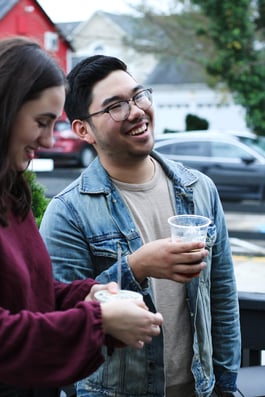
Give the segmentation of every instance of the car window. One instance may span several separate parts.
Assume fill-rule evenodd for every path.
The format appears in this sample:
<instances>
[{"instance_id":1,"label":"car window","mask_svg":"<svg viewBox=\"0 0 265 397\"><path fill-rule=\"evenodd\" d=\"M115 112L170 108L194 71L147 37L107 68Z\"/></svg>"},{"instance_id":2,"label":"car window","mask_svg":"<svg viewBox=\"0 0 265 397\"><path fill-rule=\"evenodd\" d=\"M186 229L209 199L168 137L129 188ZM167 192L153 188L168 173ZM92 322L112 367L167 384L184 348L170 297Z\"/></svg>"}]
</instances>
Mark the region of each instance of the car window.
<instances>
[{"instance_id":1,"label":"car window","mask_svg":"<svg viewBox=\"0 0 265 397\"><path fill-rule=\"evenodd\" d=\"M245 137L239 137L240 141L243 142L249 146L254 148L257 151L264 156L265 156L265 141L264 137L251 138Z\"/></svg>"},{"instance_id":2,"label":"car window","mask_svg":"<svg viewBox=\"0 0 265 397\"><path fill-rule=\"evenodd\" d=\"M212 142L211 145L211 151L212 157L233 158L246 159L254 157L246 151L240 147L236 146L236 145L225 142Z\"/></svg>"},{"instance_id":3,"label":"car window","mask_svg":"<svg viewBox=\"0 0 265 397\"><path fill-rule=\"evenodd\" d=\"M208 150L208 146L209 146L208 142L199 141L189 142L182 142L170 143L166 145L160 147L158 150L160 153L167 154L181 155L181 156L185 155L192 156L206 156L206 154Z\"/></svg>"},{"instance_id":4,"label":"car window","mask_svg":"<svg viewBox=\"0 0 265 397\"><path fill-rule=\"evenodd\" d=\"M57 121L54 128L55 130L60 132L63 131L67 130L71 130L71 126L70 122L64 121Z\"/></svg>"}]
</instances>

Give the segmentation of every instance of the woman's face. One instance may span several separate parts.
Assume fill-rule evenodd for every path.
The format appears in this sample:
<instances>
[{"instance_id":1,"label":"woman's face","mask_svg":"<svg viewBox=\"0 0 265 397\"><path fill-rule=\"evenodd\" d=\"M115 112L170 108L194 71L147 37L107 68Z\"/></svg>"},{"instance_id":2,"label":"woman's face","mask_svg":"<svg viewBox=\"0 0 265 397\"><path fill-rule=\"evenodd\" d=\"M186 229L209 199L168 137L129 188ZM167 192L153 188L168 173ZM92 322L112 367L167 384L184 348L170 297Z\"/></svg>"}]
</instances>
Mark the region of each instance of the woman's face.
<instances>
[{"instance_id":1,"label":"woman's face","mask_svg":"<svg viewBox=\"0 0 265 397\"><path fill-rule=\"evenodd\" d=\"M65 87L63 86L49 88L43 91L38 99L31 100L25 103L20 109L14 123L10 148L11 163L13 168L18 171L24 171L28 166L30 162L35 156L36 151L41 147L50 148L52 145L52 141L54 124L58 117L62 114L65 98Z\"/></svg>"}]
</instances>

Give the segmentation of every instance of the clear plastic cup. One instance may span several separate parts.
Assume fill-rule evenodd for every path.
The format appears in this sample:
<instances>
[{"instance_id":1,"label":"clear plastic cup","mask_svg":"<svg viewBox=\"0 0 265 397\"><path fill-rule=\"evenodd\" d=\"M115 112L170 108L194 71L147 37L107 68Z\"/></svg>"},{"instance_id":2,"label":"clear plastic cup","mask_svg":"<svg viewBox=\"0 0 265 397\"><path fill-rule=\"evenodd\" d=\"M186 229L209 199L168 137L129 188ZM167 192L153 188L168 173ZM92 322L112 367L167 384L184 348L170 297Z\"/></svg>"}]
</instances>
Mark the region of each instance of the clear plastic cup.
<instances>
[{"instance_id":1,"label":"clear plastic cup","mask_svg":"<svg viewBox=\"0 0 265 397\"><path fill-rule=\"evenodd\" d=\"M179 215L173 216L168 219L168 222L170 226L171 234L172 241L197 242L204 242L205 244L207 233L208 227L211 222L209 218L203 216L197 215L190 215Z\"/></svg>"}]
</instances>

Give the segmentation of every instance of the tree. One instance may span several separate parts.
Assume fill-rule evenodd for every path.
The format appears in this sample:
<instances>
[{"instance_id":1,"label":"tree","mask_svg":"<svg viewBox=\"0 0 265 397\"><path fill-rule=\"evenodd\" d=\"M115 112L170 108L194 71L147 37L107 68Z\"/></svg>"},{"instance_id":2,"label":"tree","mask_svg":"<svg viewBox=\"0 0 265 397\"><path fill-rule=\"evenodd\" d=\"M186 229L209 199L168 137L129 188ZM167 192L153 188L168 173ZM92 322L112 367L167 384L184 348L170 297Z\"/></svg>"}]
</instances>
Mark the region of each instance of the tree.
<instances>
[{"instance_id":1,"label":"tree","mask_svg":"<svg viewBox=\"0 0 265 397\"><path fill-rule=\"evenodd\" d=\"M145 5L136 8L143 16L142 29L138 26L133 37L127 42L139 51L152 53L161 58L173 58L178 62L190 62L205 71L205 81L212 86L219 84L233 93L235 101L246 109L246 122L249 128L261 135L265 135L265 69L264 65L265 57L265 0L196 0L184 1L176 1L169 15L158 13ZM173 11L183 2L185 6L180 14Z\"/></svg>"},{"instance_id":2,"label":"tree","mask_svg":"<svg viewBox=\"0 0 265 397\"><path fill-rule=\"evenodd\" d=\"M245 107L246 111L246 121L248 126L254 131L265 136L265 84L264 52L265 0L260 0L255 3L250 0L240 0L236 1L232 0L193 0L193 2L200 5L203 11L208 17L210 21L208 31L204 30L204 34L212 39L217 48L216 55L212 61L208 61L207 66L207 71L221 81L225 81L230 90L234 93L235 99L238 103Z\"/></svg>"},{"instance_id":3,"label":"tree","mask_svg":"<svg viewBox=\"0 0 265 397\"><path fill-rule=\"evenodd\" d=\"M136 10L141 14L141 17L132 17L131 20L133 34L123 39L127 45L132 47L141 53L149 53L154 55L161 59L175 58L176 62L185 60L198 66L205 66L205 58L211 58L215 49L212 39L208 37L204 34L200 34L202 27L207 29L209 23L208 18L204 16L202 12L198 12L191 7L186 11L181 14L175 12L167 15L158 13L153 9L145 5L139 5Z\"/></svg>"}]
</instances>

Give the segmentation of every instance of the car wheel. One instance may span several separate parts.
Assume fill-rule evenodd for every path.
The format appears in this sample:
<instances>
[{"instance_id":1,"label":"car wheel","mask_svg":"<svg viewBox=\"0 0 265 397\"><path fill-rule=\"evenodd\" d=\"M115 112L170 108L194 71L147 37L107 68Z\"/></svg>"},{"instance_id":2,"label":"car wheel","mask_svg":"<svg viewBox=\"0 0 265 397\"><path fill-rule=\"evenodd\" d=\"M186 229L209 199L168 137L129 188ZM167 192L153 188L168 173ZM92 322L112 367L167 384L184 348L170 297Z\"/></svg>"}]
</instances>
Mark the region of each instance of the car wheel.
<instances>
[{"instance_id":1,"label":"car wheel","mask_svg":"<svg viewBox=\"0 0 265 397\"><path fill-rule=\"evenodd\" d=\"M88 147L84 147L81 152L80 155L80 166L83 167L87 167L95 157L94 151L93 148Z\"/></svg>"}]
</instances>

